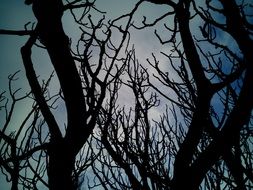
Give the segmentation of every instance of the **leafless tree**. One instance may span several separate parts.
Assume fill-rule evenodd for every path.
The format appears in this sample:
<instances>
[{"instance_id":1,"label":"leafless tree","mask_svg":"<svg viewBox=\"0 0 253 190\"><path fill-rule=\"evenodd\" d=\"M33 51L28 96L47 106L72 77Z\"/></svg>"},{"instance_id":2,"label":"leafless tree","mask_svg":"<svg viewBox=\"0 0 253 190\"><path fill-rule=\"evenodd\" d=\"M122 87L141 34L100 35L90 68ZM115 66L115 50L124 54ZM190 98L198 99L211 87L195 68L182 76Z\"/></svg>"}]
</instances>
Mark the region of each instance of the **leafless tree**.
<instances>
[{"instance_id":1,"label":"leafless tree","mask_svg":"<svg viewBox=\"0 0 253 190\"><path fill-rule=\"evenodd\" d=\"M1 148L0 166L7 179L11 181L13 190L18 189L19 185L28 189L36 189L40 183L51 189L77 189L86 186L90 189L133 189L137 190L180 189L251 189L253 185L252 158L252 123L253 93L251 89L253 85L252 26L252 2L248 1L207 0L203 2L191 0L142 0L136 3L132 11L111 21L106 21L101 11L96 9L94 2L76 0L63 4L62 0L27 0L26 4L32 4L34 14L37 19L36 27L20 31L0 30L0 34L21 35L28 35L29 39L21 50L24 66L31 91L20 98L11 83L17 74L10 76L10 100L5 99L4 93L0 94L1 108L6 114L5 122L0 132ZM131 33L135 30L151 29L164 22L164 33L158 26L154 34L162 45L169 50L159 53L155 52L146 60L135 52L135 48L129 46ZM50 82L54 76L50 76L48 81L41 83L36 75L31 57L32 50L35 46L46 49L60 85L55 95L50 94ZM142 25L135 25L134 15L142 5L147 3L151 6L163 5L168 8L168 12L152 21L146 17L141 21ZM26 118L18 129L8 131L16 103L27 99L33 102ZM64 32L61 19L65 11L70 12L80 30L80 37L77 41L76 50L72 46L71 41ZM62 102L66 109L66 122L63 127L57 121L55 108ZM126 90L133 105L122 105L121 95ZM102 16L97 21L87 14L92 9ZM167 59L165 64L160 60L162 55ZM158 118L153 116L154 110L160 114ZM116 32L120 38L115 42L114 37Z\"/></svg>"},{"instance_id":2,"label":"leafless tree","mask_svg":"<svg viewBox=\"0 0 253 190\"><path fill-rule=\"evenodd\" d=\"M122 71L124 59L120 59L127 45L129 37L128 30L131 20L136 8L129 15L124 15L112 21L105 23L102 15L100 20L95 22L88 13L91 9L97 11L100 15L102 12L96 9L93 3L86 1L74 1L64 4L61 0L52 2L46 1L35 0L33 1L26 1L26 4L32 4L34 14L37 19L37 25L30 30L19 31L1 30L1 34L18 35L30 35L26 43L21 49L21 52L26 74L36 105L32 109L31 114L36 111L37 116L32 123L34 123L30 128L32 135L35 130L38 134L39 147L29 147L34 136L26 134L24 137L27 141L28 150L24 149L20 150L22 154L16 153L16 138L20 137L19 132L13 136L5 133L5 127L1 132L1 136L5 142L4 147L8 146L3 153L1 164L9 175L14 184L13 189L18 189L17 184L22 180L20 161L36 154L38 168L34 171L35 176L31 183L36 185L35 180L45 181L40 176L39 166L44 156L48 181L46 185L50 189L76 189L79 185L79 175L87 167L88 163L93 157L87 158L89 154L84 155L85 145L97 123L98 116L102 108L108 86L116 80ZM50 103L46 93L38 80L31 57L32 49L35 45L46 50L49 56L60 84L59 91L54 98L59 102L64 102L66 110L66 126L60 126L55 117L53 107ZM77 43L75 50L71 48L71 44L69 39L64 32L61 19L65 11L69 10L80 29L80 38ZM122 36L116 43L112 40L112 33L117 32ZM124 24L118 27L115 23L126 17L128 21ZM39 126L35 128L34 126L40 116L44 118L43 123ZM46 133L46 140L40 140L42 133ZM9 147L13 147L11 156L8 155ZM41 130L45 123L48 129ZM79 9L78 15L74 10ZM81 156L82 160L75 160ZM45 88L50 88L47 83ZM15 100L15 94L11 97ZM5 122L9 122L8 117ZM13 166L9 165L13 162Z\"/></svg>"},{"instance_id":3,"label":"leafless tree","mask_svg":"<svg viewBox=\"0 0 253 190\"><path fill-rule=\"evenodd\" d=\"M168 7L169 12L149 24L145 17L142 26L133 26L138 29L142 29L154 26L166 18L170 20L169 24L164 25L170 35L169 40L164 40L157 29L155 34L162 44L169 44L171 51L161 53L168 58L170 70L165 71L161 69L159 61L155 55L147 62L158 72L153 77L157 79L163 87L158 86L151 82L145 83L150 77L145 67L140 71L134 58L135 69L126 71L129 75L130 84L124 84L132 88L136 103L132 110L126 112L123 108L115 110L108 109L105 119L101 124L101 148L106 149L110 156L104 154L101 159L104 167L95 168L100 183L108 185L107 189L113 188L128 189L182 189L186 188L191 189L252 189L252 147L252 126L251 119L253 93L250 88L252 81L252 56L249 52L252 48L252 27L250 11L252 7L251 2L241 1L210 1L200 2L188 0L180 0L178 1L147 1L156 4L162 4ZM157 95L151 94L147 99L148 93L147 86L151 87L171 104L170 113L166 112L161 120L152 125L152 118L148 114L150 107L154 106L157 101ZM109 167L113 163L116 167ZM170 123L173 117L174 124Z\"/></svg>"}]
</instances>

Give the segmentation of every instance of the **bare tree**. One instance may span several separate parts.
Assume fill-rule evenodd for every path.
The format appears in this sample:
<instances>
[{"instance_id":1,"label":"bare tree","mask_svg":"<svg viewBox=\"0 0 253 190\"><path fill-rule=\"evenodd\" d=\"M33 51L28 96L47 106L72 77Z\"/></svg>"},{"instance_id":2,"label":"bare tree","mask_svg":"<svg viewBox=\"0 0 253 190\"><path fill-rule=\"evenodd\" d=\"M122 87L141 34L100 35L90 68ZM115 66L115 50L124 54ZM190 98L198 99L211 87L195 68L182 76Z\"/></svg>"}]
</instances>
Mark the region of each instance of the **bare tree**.
<instances>
[{"instance_id":1,"label":"bare tree","mask_svg":"<svg viewBox=\"0 0 253 190\"><path fill-rule=\"evenodd\" d=\"M0 30L0 34L19 35L28 35L29 39L21 50L24 66L31 91L20 98L10 84L11 105L5 103L4 94L0 94L0 99L6 114L5 123L0 132L1 148L0 165L8 180L12 181L12 189L17 190L19 185L28 189L36 189L41 182L50 189L77 189L87 185L89 189L101 188L108 189L154 189L212 189L251 189L253 185L252 158L252 123L253 93L251 89L253 85L252 26L250 11L253 5L250 1L242 1L208 0L204 2L189 0L168 1L162 0L142 0L136 3L132 11L111 21L106 21L102 12L96 9L94 2L76 0L65 4L60 0L27 0L26 4L32 4L34 14L38 21L34 28L18 31ZM137 52L133 46L130 50L130 37L135 30L150 29L164 22L166 33L158 27L153 34L168 50L159 54L155 52L145 60ZM34 46L46 49L60 84L58 92L54 95L50 94L51 75L48 81L41 84L34 69L31 54ZM16 102L33 99L33 103L27 117L16 132L7 131ZM142 5L148 4L152 6L161 5L168 7L168 12L150 22L146 17L141 21L142 25L135 25L134 15ZM70 40L64 32L61 19L65 11L70 12L80 30L80 37L74 50ZM54 110L59 103L64 103L66 110L66 124L62 127L57 120ZM133 105L122 105L121 92L127 91ZM91 9L102 16L97 21L87 14ZM155 110L159 112L159 118L155 118L152 114ZM166 57L166 63L161 63L161 56ZM115 33L121 37L115 42L114 37ZM10 77L10 82L14 79L14 75Z\"/></svg>"},{"instance_id":2,"label":"bare tree","mask_svg":"<svg viewBox=\"0 0 253 190\"><path fill-rule=\"evenodd\" d=\"M79 185L79 174L87 167L76 164L76 156L84 155L83 150L84 146L97 123L98 116L102 108L106 93L109 84L114 82L122 71L120 55L123 49L127 47L127 41L129 36L127 31L131 22L132 16L136 8L127 16L122 16L115 20L105 24L103 17L95 23L88 13L91 8L100 14L101 12L95 8L94 3L87 2L74 1L64 4L61 0L52 2L46 1L35 0L25 2L32 5L34 14L37 19L37 23L35 27L30 30L20 31L1 30L1 34L20 35L30 35L29 39L21 49L22 56L27 78L36 103L36 109L42 115L48 129L45 133L48 134L47 139L39 142L41 148L35 147L30 147L29 153L25 151L21 156L15 153L16 144L10 158L6 158L4 154L8 154L8 149L3 154L1 165L10 175L16 190L18 182L21 178L19 162L23 159L28 159L36 152L42 151L38 157L36 164L40 164L43 154L46 154L46 168L48 181L47 185L49 189L76 189ZM46 49L57 76L60 85L59 92L55 95L55 99L59 101L63 101L66 108L66 126L60 126L55 117L53 110L53 106L49 105L47 96L36 75L31 57L32 49L35 45L40 47ZM75 50L70 48L71 44L69 39L64 32L61 19L65 11L70 11L77 24L80 28L81 35ZM15 138L19 138L19 134L14 135L14 139L6 134L4 128L1 133L4 140L11 146L16 143ZM111 36L113 32L112 28L122 35L116 44L112 41ZM115 26L115 22L126 17L128 18L128 22L120 27ZM32 132L36 129L40 139L43 133L42 126L37 128L30 126ZM28 138L28 146L33 137L25 134L24 139ZM79 10L77 17L75 14L75 9L81 10L81 18ZM33 172L38 176L40 173L39 168ZM13 168L7 165L13 160ZM87 158L82 164L87 163L90 158ZM33 120L35 124L39 117L38 117ZM91 51L98 52L97 55ZM49 88L47 84L44 88ZM36 180L31 182L36 184ZM100 37L97 33L101 33Z\"/></svg>"},{"instance_id":3,"label":"bare tree","mask_svg":"<svg viewBox=\"0 0 253 190\"><path fill-rule=\"evenodd\" d=\"M108 159L102 159L107 161L106 166L116 164L115 169L96 169L102 184L107 183L115 188L128 189L182 189L186 188L191 189L252 189L252 168L251 164L252 154L251 144L252 138L251 114L252 110L252 73L251 65L252 57L249 52L252 48L252 27L250 11L252 3L243 1L239 2L213 1L201 2L186 0L178 1L148 1L157 4L167 6L170 11L149 24L144 17L143 26L133 26L140 29L154 26L170 16L174 24L164 26L172 36L167 40L163 40L156 29L155 34L162 44L169 44L172 52L161 52L168 60L171 70L165 71L160 69L159 61L153 54L153 60L148 60L149 64L157 71L156 79L167 88L167 91L152 83L144 84L142 83L150 77L145 68L141 71L134 69L133 75L131 70L126 71L130 76L131 85L127 85L132 89L136 102L135 108L127 113L124 109L114 110L108 110L108 119L103 123L101 142L110 155ZM173 126L165 113L163 118L152 126L151 122L152 118L148 117L149 107L156 96L147 97L147 85L152 87L173 105L171 116L175 118ZM153 127L162 132L160 133L151 131ZM171 78L173 72L177 74L178 78ZM151 170L156 166L163 166L158 169ZM160 146L156 145L163 136ZM165 167L171 164L174 167ZM118 171L117 176L112 174ZM157 147L157 152L152 151ZM225 39L230 38L229 43ZM151 139L151 135L157 136ZM128 178L124 179L125 174Z\"/></svg>"}]
</instances>

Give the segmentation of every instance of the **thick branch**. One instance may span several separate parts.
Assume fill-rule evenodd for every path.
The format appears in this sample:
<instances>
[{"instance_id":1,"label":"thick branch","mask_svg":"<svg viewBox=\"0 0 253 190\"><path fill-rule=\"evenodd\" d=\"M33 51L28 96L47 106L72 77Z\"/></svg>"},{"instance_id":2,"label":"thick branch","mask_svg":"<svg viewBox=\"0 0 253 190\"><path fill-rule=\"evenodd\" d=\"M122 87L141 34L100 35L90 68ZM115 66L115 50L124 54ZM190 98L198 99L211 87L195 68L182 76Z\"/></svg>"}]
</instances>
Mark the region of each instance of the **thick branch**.
<instances>
[{"instance_id":1,"label":"thick branch","mask_svg":"<svg viewBox=\"0 0 253 190\"><path fill-rule=\"evenodd\" d=\"M78 72L73 58L69 49L69 39L65 34L63 28L61 20L64 10L64 6L61 0L56 0L53 2L49 0L42 1L33 1L33 10L36 17L38 21L38 33L39 37L44 45L45 45L49 55L58 77L63 93L67 111L68 123L66 134L66 139L70 144L75 146L71 147L71 151L75 154L80 150L84 143L87 139L90 133L86 126L86 108L81 81L80 77Z\"/></svg>"},{"instance_id":2,"label":"thick branch","mask_svg":"<svg viewBox=\"0 0 253 190\"><path fill-rule=\"evenodd\" d=\"M62 137L56 121L48 106L44 97L43 94L42 90L36 76L36 74L34 70L33 65L31 58L31 50L32 46L35 42L37 37L34 33L29 39L25 45L21 48L21 52L24 65L26 71L26 75L31 88L36 100L45 119L48 125L52 138L56 140Z\"/></svg>"},{"instance_id":3,"label":"thick branch","mask_svg":"<svg viewBox=\"0 0 253 190\"><path fill-rule=\"evenodd\" d=\"M243 85L237 101L226 122L221 132L218 137L214 139L214 140L198 158L192 166L192 168L198 178L198 185L201 182L205 174L216 161L221 157L223 153L229 151L234 144L238 137L243 126L248 124L249 122L253 106L253 93L252 89L253 83L253 57L250 51L253 47L253 43L244 27L238 8L234 0L229 2L224 0L220 2L222 2L224 7L225 14L227 18L227 28L230 33L234 38L238 44L244 55L244 59L246 63L245 78L244 76Z\"/></svg>"},{"instance_id":4,"label":"thick branch","mask_svg":"<svg viewBox=\"0 0 253 190\"><path fill-rule=\"evenodd\" d=\"M192 120L185 138L181 145L175 160L174 169L174 179L173 177L174 184L174 188L182 188L181 180L188 178L187 176L191 175L190 172L189 167L193 158L193 155L196 149L202 134L204 128L208 123L207 117L209 113L210 101L214 92L211 89L211 84L205 76L201 62L189 27L190 13L189 11L190 1L187 0L180 3L176 10L177 11L176 15L178 19L179 28L184 49L187 60L194 79L196 83L197 89L197 96L196 107L193 114ZM189 185L191 184L191 180L189 177ZM189 187L190 190L193 187Z\"/></svg>"},{"instance_id":5,"label":"thick branch","mask_svg":"<svg viewBox=\"0 0 253 190\"><path fill-rule=\"evenodd\" d=\"M19 36L30 35L34 32L31 30L10 30L0 29L0 34L7 35L18 35Z\"/></svg>"}]
</instances>

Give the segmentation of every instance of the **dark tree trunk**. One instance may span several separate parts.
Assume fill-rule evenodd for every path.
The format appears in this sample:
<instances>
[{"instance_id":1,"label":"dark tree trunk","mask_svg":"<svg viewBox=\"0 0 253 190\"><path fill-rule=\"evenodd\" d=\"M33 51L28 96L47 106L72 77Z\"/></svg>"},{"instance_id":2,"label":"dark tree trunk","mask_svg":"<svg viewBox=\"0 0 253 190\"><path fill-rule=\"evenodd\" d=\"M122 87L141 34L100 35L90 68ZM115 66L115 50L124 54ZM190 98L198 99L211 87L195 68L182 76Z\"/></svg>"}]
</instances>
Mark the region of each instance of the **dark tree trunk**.
<instances>
[{"instance_id":1,"label":"dark tree trunk","mask_svg":"<svg viewBox=\"0 0 253 190\"><path fill-rule=\"evenodd\" d=\"M37 28L37 33L40 40L45 46L58 77L64 98L67 112L67 126L65 138L57 138L53 137L56 136L52 130L50 131L51 139L50 141L51 145L48 151L49 161L48 170L49 190L72 190L76 189L76 184L72 177L72 174L74 169L75 157L89 136L90 132L86 130L86 134L84 130L85 118L85 101L83 96L81 80L69 48L69 38L65 35L61 20L63 14L64 8L63 4L61 0L33 0L33 11L38 21Z\"/></svg>"},{"instance_id":2,"label":"dark tree trunk","mask_svg":"<svg viewBox=\"0 0 253 190\"><path fill-rule=\"evenodd\" d=\"M62 144L52 145L49 150L48 155L49 153L49 160L48 175L49 189L52 190L64 190L62 189L71 190L75 190L76 188L76 184L73 178L72 174L74 167L75 159L75 155L71 152L70 147L66 147L62 142Z\"/></svg>"}]
</instances>

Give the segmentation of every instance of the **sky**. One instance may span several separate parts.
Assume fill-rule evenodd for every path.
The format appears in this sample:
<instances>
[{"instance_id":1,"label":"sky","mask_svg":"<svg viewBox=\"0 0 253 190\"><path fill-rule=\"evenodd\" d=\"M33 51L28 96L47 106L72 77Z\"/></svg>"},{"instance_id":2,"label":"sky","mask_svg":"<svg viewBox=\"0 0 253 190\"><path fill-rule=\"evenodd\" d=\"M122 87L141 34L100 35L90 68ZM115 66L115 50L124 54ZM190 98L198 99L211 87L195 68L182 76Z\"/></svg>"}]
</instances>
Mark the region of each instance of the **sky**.
<instances>
[{"instance_id":1,"label":"sky","mask_svg":"<svg viewBox=\"0 0 253 190\"><path fill-rule=\"evenodd\" d=\"M26 79L21 58L20 49L24 44L28 38L27 36L16 36L0 35L0 93L3 91L7 91L5 96L8 96L8 76L20 70L17 76L18 78L13 85L14 88L22 88L18 94L20 96L26 93L29 89L28 83ZM28 29L37 21L33 15L31 7L24 4L22 0L0 0L0 29L23 30L26 23L30 22ZM132 42L135 43L136 50L139 57L145 60L147 57L151 57L151 52L155 51L156 49L161 48L158 40L150 37L154 30L149 30L147 31L136 31L132 37ZM115 18L125 13L128 13L134 6L137 1L133 0L123 1L125 0L96 0L96 6L99 10L106 11L106 19L110 19ZM34 66L38 75L40 80L47 79L53 70L46 52L37 48L33 48L33 52ZM24 102L18 104L15 110L12 122L10 127L10 131L15 129L22 121L31 106L31 102ZM154 19L156 15L160 15L167 10L162 6L151 6L148 2L141 7L136 16L136 18L141 18L144 16L150 16L150 19ZM73 37L77 35L77 32L72 28L75 28L73 20L70 18L68 13L66 13L63 18L64 22L64 28L67 34ZM2 174L0 172L0 189L9 189ZM0 112L0 129L3 124L5 118L3 112ZM58 113L58 120L62 120L64 116ZM125 97L121 97L123 101L128 101L128 96ZM64 112L64 107L61 111ZM92 16L95 18L96 14ZM55 85L57 85L56 81Z\"/></svg>"}]
</instances>

